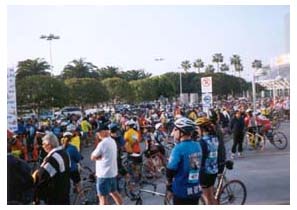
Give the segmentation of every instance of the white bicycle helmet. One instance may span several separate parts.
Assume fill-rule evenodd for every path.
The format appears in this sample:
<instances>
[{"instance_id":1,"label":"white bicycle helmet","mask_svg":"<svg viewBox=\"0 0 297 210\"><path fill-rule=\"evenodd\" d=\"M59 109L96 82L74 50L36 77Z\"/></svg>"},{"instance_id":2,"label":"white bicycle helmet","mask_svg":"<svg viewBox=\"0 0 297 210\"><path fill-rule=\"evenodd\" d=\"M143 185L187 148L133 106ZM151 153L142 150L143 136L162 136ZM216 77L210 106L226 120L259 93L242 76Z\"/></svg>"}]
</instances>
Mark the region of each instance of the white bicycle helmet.
<instances>
[{"instance_id":1,"label":"white bicycle helmet","mask_svg":"<svg viewBox=\"0 0 297 210\"><path fill-rule=\"evenodd\" d=\"M194 131L196 126L195 122L194 122L191 120L187 118L183 117L178 119L174 122L175 127L176 127L185 133L190 133Z\"/></svg>"},{"instance_id":2,"label":"white bicycle helmet","mask_svg":"<svg viewBox=\"0 0 297 210\"><path fill-rule=\"evenodd\" d=\"M162 125L162 123L158 123L155 125L155 129L158 130Z\"/></svg>"},{"instance_id":3,"label":"white bicycle helmet","mask_svg":"<svg viewBox=\"0 0 297 210\"><path fill-rule=\"evenodd\" d=\"M128 121L125 123L125 125L130 126L132 126L136 124L136 122L132 119Z\"/></svg>"}]
</instances>

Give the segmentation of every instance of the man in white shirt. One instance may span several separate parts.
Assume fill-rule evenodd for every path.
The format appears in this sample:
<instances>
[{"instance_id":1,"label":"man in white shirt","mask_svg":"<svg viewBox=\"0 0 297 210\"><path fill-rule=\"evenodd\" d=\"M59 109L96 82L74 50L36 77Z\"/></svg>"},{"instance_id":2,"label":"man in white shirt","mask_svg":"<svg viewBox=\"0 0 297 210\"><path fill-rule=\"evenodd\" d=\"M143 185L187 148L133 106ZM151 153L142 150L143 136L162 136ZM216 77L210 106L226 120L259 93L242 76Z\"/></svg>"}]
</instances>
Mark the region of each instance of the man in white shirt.
<instances>
[{"instance_id":1,"label":"man in white shirt","mask_svg":"<svg viewBox=\"0 0 297 210\"><path fill-rule=\"evenodd\" d=\"M117 179L116 177L118 173L117 162L117 147L115 142L110 136L109 130L107 125L102 123L96 132L96 137L102 140L98 144L96 148L91 155L91 160L96 161L96 174L97 180L96 184L97 192L99 199L100 205L108 205L107 196L110 195L117 205L121 205L123 202L121 197L117 190Z\"/></svg>"}]
</instances>

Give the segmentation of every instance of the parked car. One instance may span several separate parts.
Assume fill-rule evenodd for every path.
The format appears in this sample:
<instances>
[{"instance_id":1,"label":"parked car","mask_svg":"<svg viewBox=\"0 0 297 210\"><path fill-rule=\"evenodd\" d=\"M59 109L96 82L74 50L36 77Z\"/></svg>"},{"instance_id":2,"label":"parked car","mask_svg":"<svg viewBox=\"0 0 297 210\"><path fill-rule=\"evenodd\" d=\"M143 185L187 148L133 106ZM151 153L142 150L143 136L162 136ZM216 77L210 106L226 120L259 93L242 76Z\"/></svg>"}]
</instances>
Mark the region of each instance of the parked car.
<instances>
[{"instance_id":1,"label":"parked car","mask_svg":"<svg viewBox=\"0 0 297 210\"><path fill-rule=\"evenodd\" d=\"M63 107L65 108L61 109L61 114L65 116L71 115L73 114L81 116L83 116L83 114L80 108L76 107Z\"/></svg>"},{"instance_id":2,"label":"parked car","mask_svg":"<svg viewBox=\"0 0 297 210\"><path fill-rule=\"evenodd\" d=\"M49 120L54 120L55 118L53 111L47 110L43 111L39 114L39 119L42 120L51 119Z\"/></svg>"}]
</instances>

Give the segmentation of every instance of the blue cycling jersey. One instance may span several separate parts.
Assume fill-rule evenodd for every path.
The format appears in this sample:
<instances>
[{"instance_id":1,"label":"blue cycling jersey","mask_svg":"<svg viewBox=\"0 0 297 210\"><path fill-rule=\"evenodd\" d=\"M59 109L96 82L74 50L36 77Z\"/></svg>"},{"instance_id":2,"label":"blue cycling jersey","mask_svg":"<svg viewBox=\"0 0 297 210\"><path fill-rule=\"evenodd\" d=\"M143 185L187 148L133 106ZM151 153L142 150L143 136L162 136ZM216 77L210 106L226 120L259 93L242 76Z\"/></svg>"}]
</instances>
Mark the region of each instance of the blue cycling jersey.
<instances>
[{"instance_id":1,"label":"blue cycling jersey","mask_svg":"<svg viewBox=\"0 0 297 210\"><path fill-rule=\"evenodd\" d=\"M174 177L172 185L172 189L174 194L178 197L183 198L195 198L201 195L199 176L201 166L202 152L201 148L199 143L192 140L186 140L182 141L174 147L171 153L167 167L169 169L177 171L177 173Z\"/></svg>"},{"instance_id":2,"label":"blue cycling jersey","mask_svg":"<svg viewBox=\"0 0 297 210\"><path fill-rule=\"evenodd\" d=\"M204 136L203 136L199 142L200 142L203 152L202 168L201 169L203 173L210 174L214 174L218 173L218 161L217 163L218 157L218 139L216 136L212 136L206 135Z\"/></svg>"}]
</instances>

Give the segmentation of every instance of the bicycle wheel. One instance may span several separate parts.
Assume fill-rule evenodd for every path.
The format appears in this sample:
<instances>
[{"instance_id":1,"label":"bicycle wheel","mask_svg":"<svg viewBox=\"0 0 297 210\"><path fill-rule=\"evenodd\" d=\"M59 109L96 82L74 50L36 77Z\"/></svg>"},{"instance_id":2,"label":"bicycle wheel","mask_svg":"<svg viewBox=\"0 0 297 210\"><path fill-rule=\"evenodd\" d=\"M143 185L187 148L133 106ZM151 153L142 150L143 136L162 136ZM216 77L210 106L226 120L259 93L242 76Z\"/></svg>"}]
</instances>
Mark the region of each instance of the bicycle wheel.
<instances>
[{"instance_id":1,"label":"bicycle wheel","mask_svg":"<svg viewBox=\"0 0 297 210\"><path fill-rule=\"evenodd\" d=\"M127 180L125 183L124 188L126 196L130 198L132 200L136 199L136 198L139 193L140 188L141 188L140 184L132 180Z\"/></svg>"},{"instance_id":2,"label":"bicycle wheel","mask_svg":"<svg viewBox=\"0 0 297 210\"><path fill-rule=\"evenodd\" d=\"M88 187L85 187L81 190L80 191L76 196L74 200L74 205L98 205L99 201L98 200L97 193L95 187L90 186L86 186Z\"/></svg>"},{"instance_id":3,"label":"bicycle wheel","mask_svg":"<svg viewBox=\"0 0 297 210\"><path fill-rule=\"evenodd\" d=\"M139 205L143 205L143 201L141 197L139 197L136 201L136 203L134 204Z\"/></svg>"},{"instance_id":4,"label":"bicycle wheel","mask_svg":"<svg viewBox=\"0 0 297 210\"><path fill-rule=\"evenodd\" d=\"M269 140L273 146L275 146L277 149L282 150L286 148L288 143L287 138L285 134L281 132L275 132L274 134L273 132L273 137L270 139Z\"/></svg>"},{"instance_id":5,"label":"bicycle wheel","mask_svg":"<svg viewBox=\"0 0 297 210\"><path fill-rule=\"evenodd\" d=\"M247 194L246 188L244 184L241 181L237 180L231 180L224 185L218 197L219 204L222 205L242 205L245 203Z\"/></svg>"}]
</instances>

